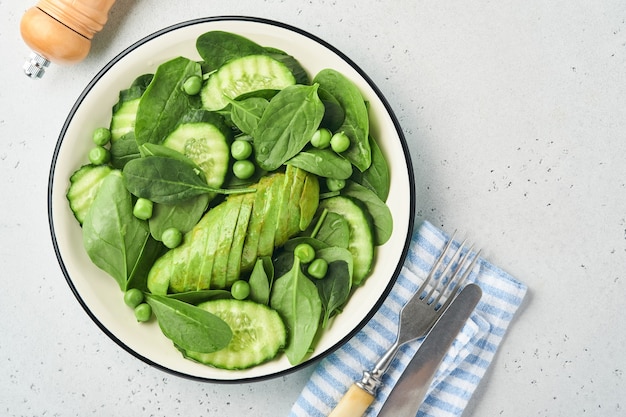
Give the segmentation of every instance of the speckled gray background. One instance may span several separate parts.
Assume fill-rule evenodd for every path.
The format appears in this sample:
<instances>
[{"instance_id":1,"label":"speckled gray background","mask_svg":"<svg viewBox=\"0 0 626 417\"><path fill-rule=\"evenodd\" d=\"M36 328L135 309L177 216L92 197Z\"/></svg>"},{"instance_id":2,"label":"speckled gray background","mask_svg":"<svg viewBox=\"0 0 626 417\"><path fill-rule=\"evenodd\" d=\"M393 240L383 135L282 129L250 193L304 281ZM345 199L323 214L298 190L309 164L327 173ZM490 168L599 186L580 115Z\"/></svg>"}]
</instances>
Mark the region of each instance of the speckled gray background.
<instances>
[{"instance_id":1,"label":"speckled gray background","mask_svg":"<svg viewBox=\"0 0 626 417\"><path fill-rule=\"evenodd\" d=\"M46 193L49 164L58 133L75 99L100 67L133 42L165 26L201 16L242 15L266 17L300 27L335 45L366 71L385 94L403 126L414 161L417 192L417 220L426 219L447 230L464 229L484 248L486 257L530 286L529 295L465 416L626 416L626 323L624 319L626 284L626 4L622 0L572 1L509 0L441 1L210 1L118 0L111 13L110 22L94 41L92 53L82 64L65 68L52 66L42 81L31 81L21 74L21 64L29 52L19 37L18 23L30 2L0 1L0 280L0 416L285 416L309 375L310 369L263 383L224 385L195 382L166 374L143 364L106 337L82 310L65 282L52 251L46 212Z\"/></svg>"}]
</instances>

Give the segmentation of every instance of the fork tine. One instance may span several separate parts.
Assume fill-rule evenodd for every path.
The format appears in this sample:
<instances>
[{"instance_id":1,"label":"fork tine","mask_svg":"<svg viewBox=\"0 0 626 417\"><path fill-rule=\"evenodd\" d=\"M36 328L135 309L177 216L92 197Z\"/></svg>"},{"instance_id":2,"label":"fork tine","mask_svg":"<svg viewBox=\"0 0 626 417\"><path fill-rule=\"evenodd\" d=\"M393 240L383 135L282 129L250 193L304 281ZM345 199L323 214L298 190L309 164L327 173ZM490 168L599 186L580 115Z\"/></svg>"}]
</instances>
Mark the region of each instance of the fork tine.
<instances>
[{"instance_id":1,"label":"fork tine","mask_svg":"<svg viewBox=\"0 0 626 417\"><path fill-rule=\"evenodd\" d=\"M448 284L453 281L457 273L464 271L460 279L456 281L447 299L438 309L444 311L451 304L455 297L458 292L462 289L462 285L468 278L481 254L481 250L478 250L472 258L468 266L463 270L464 263L466 263L472 252L472 247L466 253L459 265L455 273L451 278Z\"/></svg>"},{"instance_id":2,"label":"fork tine","mask_svg":"<svg viewBox=\"0 0 626 417\"><path fill-rule=\"evenodd\" d=\"M426 278L422 284L419 288L416 293L418 297L422 298L421 295L426 289L440 267L445 258L448 251L456 235L457 232L456 229L444 247L441 253L430 270Z\"/></svg>"},{"instance_id":3,"label":"fork tine","mask_svg":"<svg viewBox=\"0 0 626 417\"><path fill-rule=\"evenodd\" d=\"M446 281L446 278L455 264L455 259L459 256L461 256L461 261L459 261L458 265L462 265L463 259L462 255L464 247L465 247L467 240L464 240L459 247L450 258L450 260L447 264L445 268L439 276L439 281L432 286L427 299L430 299L439 285L445 284L443 288L439 292L439 294L435 301L437 304L442 295L446 290L450 282L457 272L456 268L450 279Z\"/></svg>"},{"instance_id":4,"label":"fork tine","mask_svg":"<svg viewBox=\"0 0 626 417\"><path fill-rule=\"evenodd\" d=\"M434 302L438 305L439 302L443 296L448 290L451 284L455 283L451 290L451 294L453 292L454 288L462 282L461 280L457 281L456 280L472 251L473 247L472 245L463 255L463 251L466 241L464 241L460 246L448 264L448 266L445 271L441 275L439 280L443 288L439 292ZM448 275L453 266L455 267L450 277L448 279ZM455 264L455 257L460 256L459 262Z\"/></svg>"}]
</instances>

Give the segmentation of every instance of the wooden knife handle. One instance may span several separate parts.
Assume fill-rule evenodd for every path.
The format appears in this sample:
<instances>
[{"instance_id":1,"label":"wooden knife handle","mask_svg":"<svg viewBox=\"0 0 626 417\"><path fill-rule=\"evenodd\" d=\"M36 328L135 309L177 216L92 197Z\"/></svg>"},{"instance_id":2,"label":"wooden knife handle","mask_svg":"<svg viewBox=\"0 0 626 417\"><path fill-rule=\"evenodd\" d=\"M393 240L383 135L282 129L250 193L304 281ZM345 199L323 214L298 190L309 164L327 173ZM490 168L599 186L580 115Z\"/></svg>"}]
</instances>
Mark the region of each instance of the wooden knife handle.
<instances>
[{"instance_id":1,"label":"wooden knife handle","mask_svg":"<svg viewBox=\"0 0 626 417\"><path fill-rule=\"evenodd\" d=\"M361 388L357 385L353 384L342 398L337 405L329 415L328 417L358 417L363 415L367 409L372 403L374 399L374 396Z\"/></svg>"}]
</instances>

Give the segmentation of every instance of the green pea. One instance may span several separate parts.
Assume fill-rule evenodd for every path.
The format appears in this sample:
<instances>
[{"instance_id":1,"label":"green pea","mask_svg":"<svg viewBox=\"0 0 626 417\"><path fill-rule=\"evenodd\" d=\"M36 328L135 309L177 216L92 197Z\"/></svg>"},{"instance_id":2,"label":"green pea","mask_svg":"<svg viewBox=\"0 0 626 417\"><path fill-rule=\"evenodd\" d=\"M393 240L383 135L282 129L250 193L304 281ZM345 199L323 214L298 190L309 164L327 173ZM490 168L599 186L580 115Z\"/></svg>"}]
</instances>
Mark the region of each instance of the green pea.
<instances>
[{"instance_id":1,"label":"green pea","mask_svg":"<svg viewBox=\"0 0 626 417\"><path fill-rule=\"evenodd\" d=\"M309 263L315 259L315 250L310 244L306 243L299 243L294 250L294 255L299 258L301 262L305 263Z\"/></svg>"},{"instance_id":2,"label":"green pea","mask_svg":"<svg viewBox=\"0 0 626 417\"><path fill-rule=\"evenodd\" d=\"M248 179L254 175L256 169L253 162L249 160L237 160L233 165L233 174L238 178L243 180Z\"/></svg>"},{"instance_id":3,"label":"green pea","mask_svg":"<svg viewBox=\"0 0 626 417\"><path fill-rule=\"evenodd\" d=\"M241 140L235 140L231 146L231 154L234 159L239 160L244 160L250 157L252 153L252 146L249 141Z\"/></svg>"},{"instance_id":4,"label":"green pea","mask_svg":"<svg viewBox=\"0 0 626 417\"><path fill-rule=\"evenodd\" d=\"M133 213L135 217L142 220L146 220L152 217L153 211L153 202L145 198L138 198L133 208Z\"/></svg>"},{"instance_id":5,"label":"green pea","mask_svg":"<svg viewBox=\"0 0 626 417\"><path fill-rule=\"evenodd\" d=\"M231 287L231 293L232 297L238 300L244 300L249 296L250 292L250 285L247 281L243 280L236 280Z\"/></svg>"},{"instance_id":6,"label":"green pea","mask_svg":"<svg viewBox=\"0 0 626 417\"><path fill-rule=\"evenodd\" d=\"M128 290L124 294L124 300L125 304L131 308L135 308L144 301L144 294L139 289L133 288Z\"/></svg>"},{"instance_id":7,"label":"green pea","mask_svg":"<svg viewBox=\"0 0 626 417\"><path fill-rule=\"evenodd\" d=\"M315 278L320 279L324 278L326 276L328 269L328 265L327 261L321 258L315 258L309 265L307 269L308 274Z\"/></svg>"},{"instance_id":8,"label":"green pea","mask_svg":"<svg viewBox=\"0 0 626 417\"><path fill-rule=\"evenodd\" d=\"M99 146L103 146L107 144L110 140L111 138L111 133L109 129L104 127L100 127L100 128L95 129L92 136L92 139L95 144Z\"/></svg>"},{"instance_id":9,"label":"green pea","mask_svg":"<svg viewBox=\"0 0 626 417\"><path fill-rule=\"evenodd\" d=\"M150 305L148 303L142 302L134 308L134 313L135 317L138 322L145 322L149 321L152 315L152 309Z\"/></svg>"},{"instance_id":10,"label":"green pea","mask_svg":"<svg viewBox=\"0 0 626 417\"><path fill-rule=\"evenodd\" d=\"M334 134L331 138L330 143L331 149L337 153L340 153L345 151L349 148L350 144L350 138L343 132L338 132Z\"/></svg>"},{"instance_id":11,"label":"green pea","mask_svg":"<svg viewBox=\"0 0 626 417\"><path fill-rule=\"evenodd\" d=\"M345 180L341 179L327 178L326 181L326 185L329 191L339 191L343 189L344 188L346 183Z\"/></svg>"},{"instance_id":12,"label":"green pea","mask_svg":"<svg viewBox=\"0 0 626 417\"><path fill-rule=\"evenodd\" d=\"M89 151L88 157L91 163L95 165L102 165L107 163L110 161L111 157L110 151L102 146L96 146Z\"/></svg>"},{"instance_id":13,"label":"green pea","mask_svg":"<svg viewBox=\"0 0 626 417\"><path fill-rule=\"evenodd\" d=\"M161 239L164 245L168 248L172 249L178 247L182 242L182 233L178 228L172 227L165 230L162 234Z\"/></svg>"},{"instance_id":14,"label":"green pea","mask_svg":"<svg viewBox=\"0 0 626 417\"><path fill-rule=\"evenodd\" d=\"M331 141L332 134L329 129L323 128L319 128L313 135L310 141L312 146L316 148L322 149L326 148L330 145Z\"/></svg>"},{"instance_id":15,"label":"green pea","mask_svg":"<svg viewBox=\"0 0 626 417\"><path fill-rule=\"evenodd\" d=\"M201 91L202 85L202 78L194 75L187 78L183 84L182 88L184 92L188 95L197 95Z\"/></svg>"}]
</instances>

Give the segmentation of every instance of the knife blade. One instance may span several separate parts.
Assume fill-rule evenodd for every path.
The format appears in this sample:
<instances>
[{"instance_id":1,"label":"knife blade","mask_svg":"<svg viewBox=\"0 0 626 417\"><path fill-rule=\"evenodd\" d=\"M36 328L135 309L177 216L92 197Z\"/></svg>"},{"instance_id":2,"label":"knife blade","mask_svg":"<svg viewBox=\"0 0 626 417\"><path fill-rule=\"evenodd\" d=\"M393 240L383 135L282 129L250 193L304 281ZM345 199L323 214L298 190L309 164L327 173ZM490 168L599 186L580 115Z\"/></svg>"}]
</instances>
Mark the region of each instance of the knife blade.
<instances>
[{"instance_id":1,"label":"knife blade","mask_svg":"<svg viewBox=\"0 0 626 417\"><path fill-rule=\"evenodd\" d=\"M482 291L477 284L467 284L432 328L400 377L382 407L378 417L415 417L438 368L450 347L470 316L482 295Z\"/></svg>"}]
</instances>

